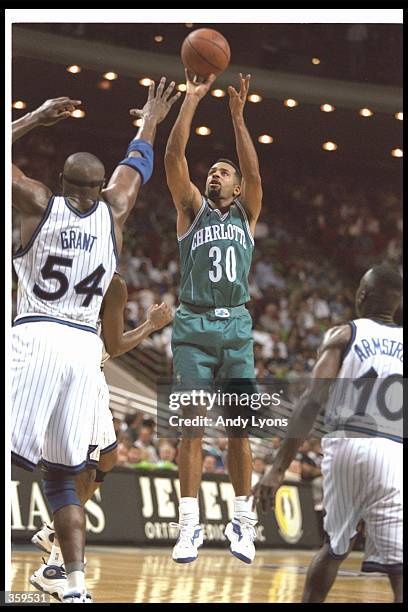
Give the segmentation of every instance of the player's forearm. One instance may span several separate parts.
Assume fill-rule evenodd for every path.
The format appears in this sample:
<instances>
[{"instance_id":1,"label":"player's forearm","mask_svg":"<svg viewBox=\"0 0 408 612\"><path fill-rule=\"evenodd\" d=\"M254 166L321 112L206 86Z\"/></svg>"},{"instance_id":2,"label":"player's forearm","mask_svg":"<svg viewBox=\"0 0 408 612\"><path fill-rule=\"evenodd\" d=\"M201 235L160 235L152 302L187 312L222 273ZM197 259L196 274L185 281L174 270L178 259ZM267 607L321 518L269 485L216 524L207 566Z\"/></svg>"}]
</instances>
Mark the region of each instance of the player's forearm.
<instances>
[{"instance_id":1,"label":"player's forearm","mask_svg":"<svg viewBox=\"0 0 408 612\"><path fill-rule=\"evenodd\" d=\"M13 143L23 136L36 127L38 127L39 123L34 113L29 113L17 120L12 122L12 143Z\"/></svg>"},{"instance_id":2,"label":"player's forearm","mask_svg":"<svg viewBox=\"0 0 408 612\"><path fill-rule=\"evenodd\" d=\"M257 154L253 142L246 125L242 114L232 114L232 118L236 143L236 149L239 161L241 171L244 177L260 177L259 164Z\"/></svg>"},{"instance_id":3,"label":"player's forearm","mask_svg":"<svg viewBox=\"0 0 408 612\"><path fill-rule=\"evenodd\" d=\"M154 116L148 115L143 118L143 122L136 135L134 140L139 139L144 140L150 144L153 145L155 139L157 128L157 120Z\"/></svg>"},{"instance_id":4,"label":"player's forearm","mask_svg":"<svg viewBox=\"0 0 408 612\"><path fill-rule=\"evenodd\" d=\"M285 439L283 440L273 464L274 469L284 473L294 458L298 449L304 441L310 434L317 416L322 406L321 402L322 398L315 395L308 391L301 398L290 419Z\"/></svg>"},{"instance_id":5,"label":"player's forearm","mask_svg":"<svg viewBox=\"0 0 408 612\"><path fill-rule=\"evenodd\" d=\"M153 325L148 321L146 321L142 324L134 329L124 333L113 342L111 341L110 345L106 347L111 357L117 357L133 349L149 336L155 329Z\"/></svg>"},{"instance_id":6,"label":"player's forearm","mask_svg":"<svg viewBox=\"0 0 408 612\"><path fill-rule=\"evenodd\" d=\"M173 155L177 157L184 157L191 130L191 124L199 102L199 98L194 95L186 95L175 123L171 131L166 148L166 155Z\"/></svg>"}]
</instances>

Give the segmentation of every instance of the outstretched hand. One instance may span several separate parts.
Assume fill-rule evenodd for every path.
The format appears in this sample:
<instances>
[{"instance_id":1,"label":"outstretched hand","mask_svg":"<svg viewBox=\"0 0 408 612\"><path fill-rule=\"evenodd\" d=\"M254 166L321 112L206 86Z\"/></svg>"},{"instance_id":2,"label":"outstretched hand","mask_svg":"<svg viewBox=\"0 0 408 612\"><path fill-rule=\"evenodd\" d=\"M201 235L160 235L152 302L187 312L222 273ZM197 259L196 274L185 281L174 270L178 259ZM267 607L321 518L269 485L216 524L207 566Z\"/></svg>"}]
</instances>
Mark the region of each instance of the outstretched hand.
<instances>
[{"instance_id":1,"label":"outstretched hand","mask_svg":"<svg viewBox=\"0 0 408 612\"><path fill-rule=\"evenodd\" d=\"M186 95L193 95L197 96L200 100L207 94L211 86L214 82L216 78L216 75L211 73L206 79L197 76L192 74L185 68L186 82Z\"/></svg>"},{"instance_id":2,"label":"outstretched hand","mask_svg":"<svg viewBox=\"0 0 408 612\"><path fill-rule=\"evenodd\" d=\"M232 86L228 86L228 91L230 98L229 103L230 109L232 114L242 114L244 106L245 105L248 93L251 75L247 74L244 79L242 73L239 73L240 79L240 88L239 92Z\"/></svg>"},{"instance_id":3,"label":"outstretched hand","mask_svg":"<svg viewBox=\"0 0 408 612\"><path fill-rule=\"evenodd\" d=\"M173 80L165 90L166 77L162 77L155 93L155 81L150 82L147 101L142 109L132 109L129 111L131 115L143 118L148 117L154 118L158 124L165 119L173 104L178 100L182 93L178 92L175 95L171 96L175 86L175 82Z\"/></svg>"},{"instance_id":4,"label":"outstretched hand","mask_svg":"<svg viewBox=\"0 0 408 612\"><path fill-rule=\"evenodd\" d=\"M33 113L39 125L50 126L58 122L71 116L71 114L82 102L78 100L73 100L68 97L62 97L55 99L50 99L46 101L38 108Z\"/></svg>"},{"instance_id":5,"label":"outstretched hand","mask_svg":"<svg viewBox=\"0 0 408 612\"><path fill-rule=\"evenodd\" d=\"M275 500L276 494L284 479L284 473L276 470L272 467L254 486L251 491L251 495L253 496L253 510L259 502L260 503L261 511L266 512L275 509Z\"/></svg>"}]
</instances>

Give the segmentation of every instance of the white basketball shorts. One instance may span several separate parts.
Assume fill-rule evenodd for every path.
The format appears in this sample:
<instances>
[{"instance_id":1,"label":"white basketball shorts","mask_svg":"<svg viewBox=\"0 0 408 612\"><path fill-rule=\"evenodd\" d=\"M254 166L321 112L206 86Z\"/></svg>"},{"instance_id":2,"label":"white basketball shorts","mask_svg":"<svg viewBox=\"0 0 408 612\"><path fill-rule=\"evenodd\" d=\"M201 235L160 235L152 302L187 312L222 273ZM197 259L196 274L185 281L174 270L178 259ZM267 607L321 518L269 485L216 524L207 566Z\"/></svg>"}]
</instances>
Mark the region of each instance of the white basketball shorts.
<instances>
[{"instance_id":1,"label":"white basketball shorts","mask_svg":"<svg viewBox=\"0 0 408 612\"><path fill-rule=\"evenodd\" d=\"M323 503L326 513L324 519L324 529L330 540L331 554L340 557L347 554L350 546L350 541L356 534L359 521L364 520L366 541L364 561L362 567L363 571L376 571L388 573L398 573L402 570L403 550L402 496L403 485L402 476L402 444L383 438L322 438L323 458L322 464L323 484Z\"/></svg>"},{"instance_id":2,"label":"white basketball shorts","mask_svg":"<svg viewBox=\"0 0 408 612\"><path fill-rule=\"evenodd\" d=\"M102 342L97 334L64 324L43 321L23 323L12 328L12 391L11 446L13 462L32 471L41 459L44 466L74 474L82 470L87 464L98 386L100 379L100 363L102 352Z\"/></svg>"}]
</instances>

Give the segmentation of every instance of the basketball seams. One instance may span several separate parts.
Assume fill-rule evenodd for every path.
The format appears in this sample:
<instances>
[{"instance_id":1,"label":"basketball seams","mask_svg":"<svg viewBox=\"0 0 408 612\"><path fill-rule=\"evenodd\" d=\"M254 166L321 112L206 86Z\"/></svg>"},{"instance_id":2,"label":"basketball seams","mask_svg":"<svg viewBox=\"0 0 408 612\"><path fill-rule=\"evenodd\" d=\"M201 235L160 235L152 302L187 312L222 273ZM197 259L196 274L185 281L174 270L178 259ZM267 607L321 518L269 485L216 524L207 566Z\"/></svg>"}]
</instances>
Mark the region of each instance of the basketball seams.
<instances>
[{"instance_id":1,"label":"basketball seams","mask_svg":"<svg viewBox=\"0 0 408 612\"><path fill-rule=\"evenodd\" d=\"M207 42L205 43L210 43L217 47L226 57L229 63L230 59L230 54L231 53L227 54L224 48L215 40L217 39L209 39L203 36L196 36L195 38L194 36L194 41L197 40L201 40ZM189 41L191 45L195 50L195 48L189 39Z\"/></svg>"},{"instance_id":2,"label":"basketball seams","mask_svg":"<svg viewBox=\"0 0 408 612\"><path fill-rule=\"evenodd\" d=\"M219 71L222 70L219 66L217 66L210 61L197 50L193 45L188 38L186 40L193 51L198 55L201 60L209 65ZM208 43L208 40L204 38L201 39L207 41ZM223 53L225 54L224 50Z\"/></svg>"}]
</instances>

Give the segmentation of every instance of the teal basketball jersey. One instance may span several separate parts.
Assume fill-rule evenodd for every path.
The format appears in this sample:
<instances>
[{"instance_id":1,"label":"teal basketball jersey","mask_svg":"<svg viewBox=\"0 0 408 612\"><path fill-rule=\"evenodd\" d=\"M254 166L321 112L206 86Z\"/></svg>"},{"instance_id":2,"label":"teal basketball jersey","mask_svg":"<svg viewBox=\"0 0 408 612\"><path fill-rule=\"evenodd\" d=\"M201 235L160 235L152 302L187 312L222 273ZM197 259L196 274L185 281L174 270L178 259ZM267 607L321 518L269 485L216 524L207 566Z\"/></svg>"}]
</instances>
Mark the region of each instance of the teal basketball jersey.
<instances>
[{"instance_id":1,"label":"teal basketball jersey","mask_svg":"<svg viewBox=\"0 0 408 612\"><path fill-rule=\"evenodd\" d=\"M217 209L213 209L206 198L202 195L202 205L188 231L178 238L181 263L181 282L179 298L181 302L212 308L232 307L249 302L248 279L254 245L254 241L250 231L247 215L241 203L236 199L224 215Z\"/></svg>"}]
</instances>

